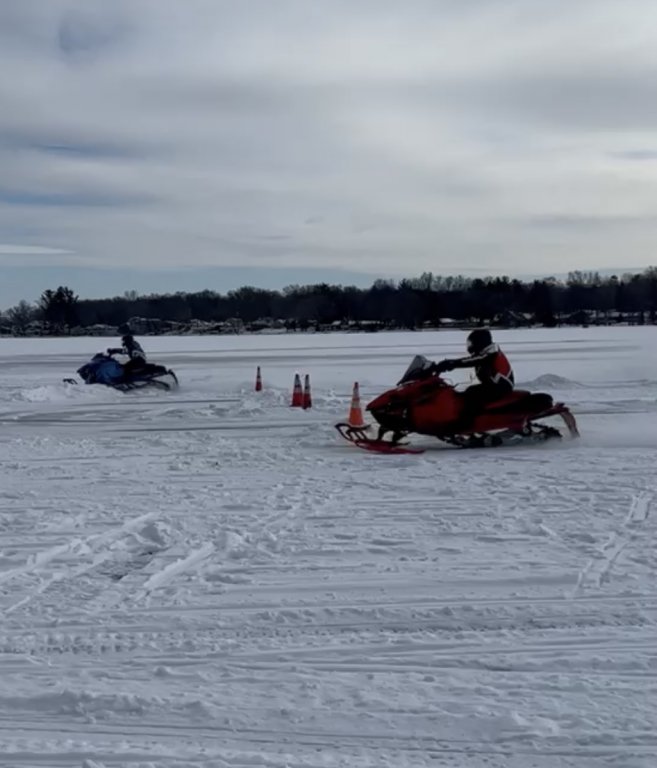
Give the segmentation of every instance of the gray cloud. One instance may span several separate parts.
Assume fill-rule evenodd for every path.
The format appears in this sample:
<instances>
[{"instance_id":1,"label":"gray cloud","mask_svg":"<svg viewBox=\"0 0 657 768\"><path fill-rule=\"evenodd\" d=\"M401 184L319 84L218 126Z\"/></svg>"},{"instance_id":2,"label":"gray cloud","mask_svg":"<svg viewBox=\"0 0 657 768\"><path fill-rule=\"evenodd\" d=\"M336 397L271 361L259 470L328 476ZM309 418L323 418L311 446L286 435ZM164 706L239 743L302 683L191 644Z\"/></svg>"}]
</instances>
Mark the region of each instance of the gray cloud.
<instances>
[{"instance_id":1,"label":"gray cloud","mask_svg":"<svg viewBox=\"0 0 657 768\"><path fill-rule=\"evenodd\" d=\"M616 152L612 154L612 157L634 161L652 161L657 160L657 149L636 149L634 150L629 150Z\"/></svg>"},{"instance_id":2,"label":"gray cloud","mask_svg":"<svg viewBox=\"0 0 657 768\"><path fill-rule=\"evenodd\" d=\"M152 269L186 266L318 266L394 275L436 270L527 272L528 257L541 272L618 263L620 255L630 253L635 264L652 259L657 183L647 167L656 130L657 9L647 0L473 2L365 0L251 2L140 0L50 0L0 4L0 165L0 239L25 247L53 249L48 258L68 265Z\"/></svg>"},{"instance_id":3,"label":"gray cloud","mask_svg":"<svg viewBox=\"0 0 657 768\"><path fill-rule=\"evenodd\" d=\"M48 255L62 255L68 253L63 249L58 249L42 247L19 245L21 244L0 243L0 254L9 255L39 256Z\"/></svg>"}]
</instances>

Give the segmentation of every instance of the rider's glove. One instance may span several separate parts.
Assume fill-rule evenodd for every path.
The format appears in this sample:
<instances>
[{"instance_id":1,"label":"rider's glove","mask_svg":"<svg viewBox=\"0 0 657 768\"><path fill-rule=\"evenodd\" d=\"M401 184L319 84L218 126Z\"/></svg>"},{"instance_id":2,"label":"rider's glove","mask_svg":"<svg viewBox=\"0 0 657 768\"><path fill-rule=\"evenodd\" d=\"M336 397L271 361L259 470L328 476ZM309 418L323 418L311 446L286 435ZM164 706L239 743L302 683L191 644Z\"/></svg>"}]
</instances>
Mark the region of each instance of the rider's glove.
<instances>
[{"instance_id":1,"label":"rider's glove","mask_svg":"<svg viewBox=\"0 0 657 768\"><path fill-rule=\"evenodd\" d=\"M433 364L432 369L436 374L441 374L441 373L453 370L455 366L452 361L448 360L444 360Z\"/></svg>"}]
</instances>

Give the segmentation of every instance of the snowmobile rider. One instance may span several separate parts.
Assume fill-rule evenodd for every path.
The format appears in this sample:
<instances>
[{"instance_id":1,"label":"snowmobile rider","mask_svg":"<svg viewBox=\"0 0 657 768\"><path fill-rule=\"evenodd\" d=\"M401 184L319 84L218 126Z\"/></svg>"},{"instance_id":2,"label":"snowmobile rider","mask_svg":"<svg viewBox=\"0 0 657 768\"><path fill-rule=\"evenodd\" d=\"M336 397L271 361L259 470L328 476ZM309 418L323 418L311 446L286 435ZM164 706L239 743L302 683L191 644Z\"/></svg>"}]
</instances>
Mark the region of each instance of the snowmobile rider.
<instances>
[{"instance_id":1,"label":"snowmobile rider","mask_svg":"<svg viewBox=\"0 0 657 768\"><path fill-rule=\"evenodd\" d=\"M119 331L122 335L121 340L124 347L118 348L108 348L106 352L110 355L115 354L123 354L130 359L123 365L125 372L129 373L143 368L147 363L146 355L141 345L137 342L128 326L120 326Z\"/></svg>"},{"instance_id":2,"label":"snowmobile rider","mask_svg":"<svg viewBox=\"0 0 657 768\"><path fill-rule=\"evenodd\" d=\"M460 359L446 360L433 364L431 370L438 374L460 368L474 368L479 383L469 387L462 393L465 401L462 415L459 419L459 425L465 426L470 424L474 418L487 404L506 397L513 391L515 383L513 370L506 356L493 341L491 333L487 328L480 328L472 331L467 338L467 346L468 356Z\"/></svg>"}]
</instances>

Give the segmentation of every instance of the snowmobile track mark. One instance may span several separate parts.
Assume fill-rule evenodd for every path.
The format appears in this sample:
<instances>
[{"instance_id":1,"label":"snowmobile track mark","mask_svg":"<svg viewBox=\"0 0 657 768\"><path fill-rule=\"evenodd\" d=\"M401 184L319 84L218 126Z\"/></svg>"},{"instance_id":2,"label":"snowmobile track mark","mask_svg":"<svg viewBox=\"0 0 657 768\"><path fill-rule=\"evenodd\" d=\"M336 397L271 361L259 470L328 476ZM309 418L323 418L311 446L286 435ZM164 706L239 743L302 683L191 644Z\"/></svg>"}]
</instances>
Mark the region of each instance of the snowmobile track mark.
<instances>
[{"instance_id":1,"label":"snowmobile track mark","mask_svg":"<svg viewBox=\"0 0 657 768\"><path fill-rule=\"evenodd\" d=\"M577 595L582 588L589 584L599 589L604 583L609 582L611 572L619 556L630 543L641 534L634 530L648 519L653 495L647 492L642 492L633 496L627 515L620 530L611 533L608 539L599 551L600 556L589 560L579 574L573 596Z\"/></svg>"},{"instance_id":2,"label":"snowmobile track mark","mask_svg":"<svg viewBox=\"0 0 657 768\"><path fill-rule=\"evenodd\" d=\"M75 560L69 563L60 564L58 570L51 573L37 583L27 586L27 591L19 598L5 608L4 613L9 614L26 605L58 583L80 577L109 561L114 560L115 554L111 546L125 535L138 530L157 517L155 513L148 513L131 519L116 527L102 533L91 534L85 538L76 538L42 551L31 554L23 565L0 574L0 583L16 580L16 578L34 576L60 557L79 558L89 558L80 564L75 565Z\"/></svg>"},{"instance_id":3,"label":"snowmobile track mark","mask_svg":"<svg viewBox=\"0 0 657 768\"><path fill-rule=\"evenodd\" d=\"M595 586L600 587L604 583L609 580L611 571L618 557L628 544L630 540L623 538L619 538L616 534L612 534L602 550L602 559L597 561L590 570Z\"/></svg>"},{"instance_id":4,"label":"snowmobile track mark","mask_svg":"<svg viewBox=\"0 0 657 768\"><path fill-rule=\"evenodd\" d=\"M170 583L175 577L193 568L209 557L214 551L215 547L211 542L207 542L199 548L191 552L187 557L175 561L169 564L159 571L151 575L143 585L137 597L139 599L156 589L163 587Z\"/></svg>"},{"instance_id":5,"label":"snowmobile track mark","mask_svg":"<svg viewBox=\"0 0 657 768\"><path fill-rule=\"evenodd\" d=\"M649 492L643 492L635 496L634 495L626 520L626 524L630 525L645 522L648 518L653 497Z\"/></svg>"}]
</instances>

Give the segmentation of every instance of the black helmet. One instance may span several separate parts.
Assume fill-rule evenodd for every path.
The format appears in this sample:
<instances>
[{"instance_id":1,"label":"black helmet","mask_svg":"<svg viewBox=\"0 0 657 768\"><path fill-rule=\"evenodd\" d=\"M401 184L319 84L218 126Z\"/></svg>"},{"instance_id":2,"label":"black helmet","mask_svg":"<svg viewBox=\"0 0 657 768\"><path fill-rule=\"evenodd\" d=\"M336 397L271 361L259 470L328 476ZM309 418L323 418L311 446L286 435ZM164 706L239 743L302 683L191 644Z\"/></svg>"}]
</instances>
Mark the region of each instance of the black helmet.
<instances>
[{"instance_id":1,"label":"black helmet","mask_svg":"<svg viewBox=\"0 0 657 768\"><path fill-rule=\"evenodd\" d=\"M132 335L132 332L129 325L126 323L124 323L118 326L118 333L122 335Z\"/></svg>"},{"instance_id":2,"label":"black helmet","mask_svg":"<svg viewBox=\"0 0 657 768\"><path fill-rule=\"evenodd\" d=\"M485 328L480 328L472 331L467 338L467 350L469 354L474 355L479 354L493 343L491 334L489 330Z\"/></svg>"}]
</instances>

